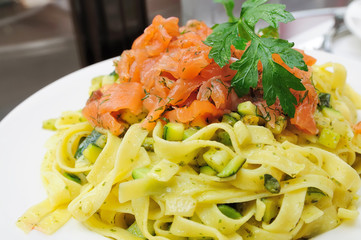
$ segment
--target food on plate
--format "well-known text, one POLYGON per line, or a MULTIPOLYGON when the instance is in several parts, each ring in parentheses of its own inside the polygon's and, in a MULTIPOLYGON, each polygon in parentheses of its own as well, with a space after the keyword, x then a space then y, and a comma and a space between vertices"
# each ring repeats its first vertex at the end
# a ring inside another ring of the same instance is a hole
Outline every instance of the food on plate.
POLYGON ((344 220, 357 218, 357 192, 360 188, 361 158, 361 122, 357 123, 357 109, 361 109, 361 98, 346 82, 346 70, 341 64, 333 63, 315 65, 316 59, 299 50, 293 49, 293 44, 277 38, 278 22, 290 22, 293 18, 281 4, 265 4, 266 1, 250 0, 243 3, 240 18, 233 17, 233 1, 223 0, 230 21, 210 28, 200 21, 192 20, 183 27, 179 27, 177 18, 156 16, 152 23, 134 43, 131 49, 124 52, 114 63, 114 72, 94 78, 90 88, 90 97, 82 110, 64 112, 59 118, 45 121, 42 127, 56 131, 46 144, 47 150, 41 168, 42 179, 48 195, 47 199, 29 209, 19 219, 16 225, 26 232, 35 229, 51 235, 72 217, 83 223, 87 228, 104 236, 117 239, 296 239, 312 237, 336 227, 344 220), (255 34, 255 24, 262 19, 271 25, 255 34))

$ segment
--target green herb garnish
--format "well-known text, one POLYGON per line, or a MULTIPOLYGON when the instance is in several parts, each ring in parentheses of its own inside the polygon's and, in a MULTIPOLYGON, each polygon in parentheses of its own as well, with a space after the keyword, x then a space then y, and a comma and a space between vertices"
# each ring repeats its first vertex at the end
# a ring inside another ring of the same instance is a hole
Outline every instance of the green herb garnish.
POLYGON ((242 50, 246 49, 241 59, 234 62, 230 65, 231 69, 237 70, 236 74, 232 80, 231 85, 239 97, 249 94, 250 88, 256 88, 258 81, 258 70, 257 66, 260 61, 263 69, 262 79, 264 94, 264 98, 269 106, 275 103, 276 99, 278 98, 285 114, 291 117, 294 117, 297 100, 295 96, 291 93, 290 89, 301 91, 306 89, 300 80, 272 59, 272 54, 279 54, 282 60, 291 68, 295 67, 305 71, 309 70, 303 59, 303 55, 292 48, 294 44, 282 39, 275 38, 275 32, 278 28, 279 22, 286 23, 294 20, 293 15, 285 10, 285 5, 279 4, 264 4, 269 0, 248 0, 243 3, 240 17, 236 18, 233 14, 234 3, 233 0, 215 0, 223 4, 229 17, 229 22, 216 25, 213 28, 213 33, 208 36, 204 43, 212 48, 208 56, 213 59, 221 68, 230 62, 231 56, 231 49, 232 44, 236 49, 242 50), (271 26, 266 30, 269 32, 261 37, 255 32, 255 25, 261 19, 267 22, 271 26), (246 48, 248 41, 250 41, 250 45, 246 48))

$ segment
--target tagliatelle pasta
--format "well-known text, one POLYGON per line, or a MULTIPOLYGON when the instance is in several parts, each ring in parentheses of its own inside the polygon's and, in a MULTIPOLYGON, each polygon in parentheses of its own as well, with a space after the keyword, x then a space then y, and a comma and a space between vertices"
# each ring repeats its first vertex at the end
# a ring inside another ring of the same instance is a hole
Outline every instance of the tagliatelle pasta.
MULTIPOLYGON (((299 145, 286 141, 281 142, 276 140, 281 134, 275 137, 267 127, 246 125, 240 120, 233 127, 225 123, 210 124, 183 141, 170 141, 163 139, 163 125, 159 121, 152 134, 154 141, 154 151, 147 151, 142 145, 149 132, 141 128, 139 124, 133 124, 121 139, 107 132, 107 142, 94 164, 84 167, 75 167, 74 153, 81 137, 88 136, 93 128, 86 122, 78 122, 61 125, 61 118, 57 121, 59 130, 47 143, 48 150, 42 166, 42 176, 49 198, 43 202, 30 209, 19 219, 18 226, 27 231, 36 228, 47 233, 53 233, 72 216, 85 224, 88 228, 105 236, 117 239, 139 239, 126 230, 131 221, 135 221, 144 236, 148 239, 180 239, 188 237, 210 237, 216 239, 266 239, 291 239, 318 234, 339 225, 341 220, 357 216, 355 205, 358 197, 356 193, 360 186, 359 175, 351 165, 360 162, 359 153, 360 145, 354 143, 355 139, 350 126, 344 134, 346 145, 341 144, 333 151, 322 149, 322 145, 315 142, 304 143, 302 134, 294 133, 298 138, 299 145), (242 155, 248 160, 237 174, 227 178, 221 178, 197 172, 197 160, 204 149, 215 148, 226 151, 232 157, 242 155), (233 219, 223 214, 216 205, 221 204, 237 204, 241 210, 242 218, 233 219), (275 194, 265 190, 263 175, 270 174, 279 180, 281 191, 275 194), (273 202, 278 213, 270 224, 262 221, 265 211, 269 211, 265 205, 264 199, 273 202), (232 142, 230 147, 212 139, 218 130, 227 131, 232 142), (325 196, 317 202, 307 202, 307 192, 309 188, 316 188, 322 191, 325 196), (132 170, 147 166, 150 170, 146 177, 139 179, 132 179, 132 170), (73 173, 85 179, 80 184, 67 178, 63 173, 73 173)), ((323 84, 326 64, 314 69, 314 79, 316 87, 323 84)), ((338 101, 347 98, 352 102, 353 95, 338 92, 338 101)), ((356 107, 352 104, 348 110, 354 114, 356 107)), ((333 75, 341 70, 335 69, 333 75)))
MULTIPOLYGON (((17 226, 26 232, 36 229, 48 234, 54 233, 72 217, 81 222, 89 229, 106 237, 116 239, 183 240, 215 239, 224 240, 260 239, 297 239, 313 237, 336 227, 345 219, 355 219, 358 215, 357 204, 361 170, 361 134, 353 128, 357 120, 357 110, 361 108, 361 98, 346 82, 346 71, 342 65, 333 63, 315 66, 306 71, 287 69, 294 74, 300 74, 306 89, 292 93, 297 97, 296 114, 313 114, 306 125, 301 125, 300 119, 286 117, 278 103, 268 106, 260 98, 264 91, 257 88, 247 96, 231 101, 236 96, 229 84, 229 66, 221 68, 208 59, 202 59, 209 50, 205 45, 193 46, 192 40, 200 45, 211 29, 195 20, 183 28, 185 33, 171 31, 178 21, 174 19, 164 19, 157 15, 153 23, 134 44, 132 50, 126 51, 117 63, 117 73, 92 79, 91 95, 83 111, 67 111, 57 119, 46 122, 45 127, 55 129, 55 133, 46 144, 47 150, 41 168, 41 175, 48 197, 42 202, 30 208, 18 219, 17 226), (191 50, 204 66, 181 63, 195 71, 181 69, 178 65, 163 69, 164 65, 179 50, 185 57, 191 50), (182 49, 167 49, 181 41, 182 49), (144 72, 136 67, 141 62, 148 71, 144 72), (150 44, 146 41, 159 41, 165 45, 150 44), (167 38, 162 38, 156 34, 163 34, 167 38), (308 123, 312 130, 306 129, 308 123)), ((304 58, 313 63, 313 58, 304 54, 304 58)), ((258 69, 259 79, 261 85, 262 69, 258 69)), ((236 50, 231 54, 244 54, 236 50)))

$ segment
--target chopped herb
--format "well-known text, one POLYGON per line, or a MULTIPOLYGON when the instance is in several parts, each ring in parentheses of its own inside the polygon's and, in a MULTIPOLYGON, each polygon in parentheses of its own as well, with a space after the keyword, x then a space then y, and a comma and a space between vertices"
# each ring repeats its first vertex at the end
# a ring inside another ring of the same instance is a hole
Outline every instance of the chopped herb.
POLYGON ((150 93, 145 90, 147 89, 144 89, 145 97, 144 97, 141 99, 142 101, 148 98, 150 94, 150 93))
POLYGON ((163 110, 164 106, 162 106, 156 109, 154 110, 157 111, 163 110))

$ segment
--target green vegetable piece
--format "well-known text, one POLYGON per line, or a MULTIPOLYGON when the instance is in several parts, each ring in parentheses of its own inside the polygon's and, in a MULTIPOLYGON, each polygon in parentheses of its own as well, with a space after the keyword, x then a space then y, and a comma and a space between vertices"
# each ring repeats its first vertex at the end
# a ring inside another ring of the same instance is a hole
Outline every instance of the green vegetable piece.
POLYGON ((99 138, 95 141, 95 145, 96 145, 101 148, 104 148, 106 144, 107 140, 107 136, 106 135, 103 135, 99 136, 99 138))
POLYGON ((217 175, 217 172, 209 166, 207 165, 205 166, 200 167, 200 173, 202 173, 208 175, 213 176, 217 175))
POLYGON ((345 120, 344 116, 338 111, 332 108, 324 107, 323 107, 321 112, 322 112, 323 115, 331 119, 337 119, 343 121, 341 120, 345 120))
POLYGON ((276 194, 280 192, 280 185, 277 179, 272 176, 273 175, 268 174, 264 174, 264 185, 267 190, 272 193, 276 194))
POLYGON ((140 238, 145 239, 146 239, 143 234, 138 225, 135 221, 127 230, 132 234, 140 238))
POLYGON ((324 128, 321 132, 318 141, 319 143, 327 147, 334 149, 336 148, 340 139, 341 135, 334 131, 328 128, 324 128))
POLYGON ((224 114, 222 117, 222 121, 223 123, 227 123, 232 126, 238 121, 230 115, 228 114, 224 114))
POLYGON ((238 219, 242 217, 241 213, 240 213, 236 210, 230 206, 225 204, 219 204, 221 205, 217 205, 218 209, 226 216, 233 219, 238 219))
POLYGON ((103 149, 93 143, 90 143, 83 152, 84 157, 90 161, 91 163, 95 163, 96 160, 100 154, 102 150, 103 149))
POLYGON ((77 175, 70 173, 64 172, 64 173, 63 175, 70 180, 71 180, 77 183, 81 184, 81 180, 77 175))
POLYGON ((191 127, 189 128, 188 128, 184 130, 183 139, 184 140, 195 134, 197 131, 198 133, 199 127, 191 127))
POLYGON ((152 151, 153 153, 154 149, 154 139, 151 137, 146 137, 142 145, 142 147, 144 147, 146 151, 152 151))
POLYGON ((232 112, 230 113, 229 114, 229 115, 238 121, 242 119, 241 118, 240 114, 239 114, 236 112, 232 112))
POLYGON ((229 177, 235 174, 236 174, 246 161, 246 158, 243 157, 239 155, 238 155, 232 159, 221 172, 217 174, 217 176, 222 178, 229 177))
POLYGON ((331 99, 331 95, 328 93, 323 93, 321 92, 318 94, 319 102, 318 104, 319 108, 323 109, 325 107, 331 108, 331 104, 330 103, 331 99))
POLYGON ((317 188, 313 187, 308 187, 306 196, 305 201, 305 202, 310 203, 315 203, 322 199, 322 198, 326 196, 326 194, 324 192, 317 188))
MULTIPOLYGON (((301 81, 279 64, 273 61, 272 54, 279 54, 284 63, 291 68, 295 67, 307 71, 308 69, 301 53, 293 49, 294 44, 282 39, 268 38, 260 38, 254 31, 256 23, 261 19, 265 21, 272 27, 277 29, 280 22, 286 23, 294 20, 293 15, 285 10, 285 5, 279 4, 265 4, 268 0, 248 0, 243 3, 240 18, 231 19, 231 22, 218 24, 204 42, 212 48, 208 56, 213 59, 221 68, 229 62, 231 55, 230 47, 233 45, 238 49, 245 49, 247 42, 251 40, 250 45, 243 54, 242 58, 231 64, 231 69, 238 71, 230 83, 239 97, 248 94, 251 88, 257 87, 258 79, 258 65, 260 61, 263 69, 262 78, 264 97, 268 106, 273 105, 278 98, 285 114, 291 117, 294 117, 297 100, 295 96, 291 93, 290 89, 301 91, 306 90, 301 81)), ((222 1, 226 9, 230 9, 226 4, 222 1)))
POLYGON ((74 156, 77 159, 81 156, 83 155, 83 151, 87 148, 89 144, 95 143, 97 140, 102 134, 99 132, 95 130, 93 130, 89 136, 85 138, 85 140, 80 143, 78 148, 74 156))
POLYGON ((163 138, 169 141, 179 141, 183 140, 184 130, 184 126, 182 123, 168 122, 164 127, 163 138))
POLYGON ((231 146, 232 144, 232 142, 229 135, 226 131, 217 131, 217 141, 222 143, 228 146, 231 146))
POLYGON ((249 115, 256 115, 257 111, 257 107, 251 102, 249 101, 245 101, 247 102, 243 102, 239 104, 238 103, 237 109, 238 113, 242 116, 249 115))
POLYGON ((140 167, 142 168, 137 168, 133 169, 132 174, 133 179, 138 179, 143 178, 147 175, 150 170, 151 169, 144 167, 140 167))
POLYGON ((222 171, 225 166, 227 165, 230 160, 230 157, 227 151, 223 150, 217 150, 214 148, 210 148, 208 151, 203 154, 203 158, 209 166, 218 172, 222 171))
POLYGON ((50 119, 43 121, 42 128, 45 129, 54 131, 57 130, 55 126, 56 119, 50 119))

